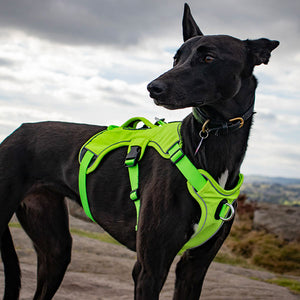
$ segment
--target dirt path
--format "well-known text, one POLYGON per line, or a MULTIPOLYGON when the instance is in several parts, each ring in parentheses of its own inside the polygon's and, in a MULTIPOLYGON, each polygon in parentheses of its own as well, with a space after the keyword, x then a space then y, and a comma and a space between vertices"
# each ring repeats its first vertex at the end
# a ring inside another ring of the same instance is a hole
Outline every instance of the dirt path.
MULTIPOLYGON (((57 300, 77 299, 102 300, 126 300, 133 299, 133 282, 131 276, 131 272, 135 259, 135 254, 123 247, 105 243, 92 239, 73 235, 73 241, 72 262, 68 269, 62 285, 54 298, 57 300)), ((213 263, 207 275, 202 295, 202 299, 213 300, 224 299, 263 300, 268 299, 293 300, 300 299, 300 297, 292 294, 285 288, 251 279, 251 278, 266 279, 275 277, 272 273, 250 270, 217 263, 213 263)), ((22 273, 22 286, 21 299, 32 299, 33 294, 35 289, 36 257, 30 241, 24 233, 22 229, 16 228, 11 228, 12 233, 21 263, 22 273)), ((167 281, 161 294, 161 299, 172 299, 173 288, 175 278, 174 274, 175 264, 178 261, 178 257, 173 264, 167 281)), ((90 224, 71 217, 71 227, 75 228, 79 228, 91 231, 99 231, 98 227, 94 224, 90 224)), ((1 263, 0 270, 0 296, 3 291, 3 268, 1 263)))

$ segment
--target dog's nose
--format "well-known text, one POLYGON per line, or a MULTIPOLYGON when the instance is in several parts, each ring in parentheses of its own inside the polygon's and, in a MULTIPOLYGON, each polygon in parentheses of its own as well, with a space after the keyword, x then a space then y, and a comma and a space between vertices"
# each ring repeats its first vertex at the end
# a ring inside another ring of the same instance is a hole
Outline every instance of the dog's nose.
POLYGON ((154 80, 148 84, 147 88, 150 93, 150 97, 155 98, 161 97, 161 96, 165 94, 167 88, 166 84, 162 81, 158 80, 154 80))

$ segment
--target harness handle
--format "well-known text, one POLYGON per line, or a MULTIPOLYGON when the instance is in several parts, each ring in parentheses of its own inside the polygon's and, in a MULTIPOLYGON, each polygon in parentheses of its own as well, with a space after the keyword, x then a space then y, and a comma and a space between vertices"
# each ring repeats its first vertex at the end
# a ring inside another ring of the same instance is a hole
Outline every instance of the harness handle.
POLYGON ((137 129, 137 125, 141 122, 144 123, 145 126, 149 128, 153 128, 157 126, 155 125, 151 122, 145 118, 143 117, 135 117, 128 120, 121 126, 122 128, 133 129, 137 129))

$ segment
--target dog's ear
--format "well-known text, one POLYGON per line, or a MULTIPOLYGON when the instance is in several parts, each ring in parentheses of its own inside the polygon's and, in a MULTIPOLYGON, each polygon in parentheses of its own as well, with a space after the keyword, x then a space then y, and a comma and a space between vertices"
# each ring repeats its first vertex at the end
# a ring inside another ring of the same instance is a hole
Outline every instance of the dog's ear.
POLYGON ((189 5, 186 3, 185 2, 184 8, 184 12, 182 24, 183 30, 183 38, 184 42, 189 39, 195 36, 201 36, 203 35, 195 21, 192 16, 191 13, 189 5))
POLYGON ((248 57, 250 60, 250 62, 253 66, 262 64, 268 64, 271 55, 271 51, 273 51, 279 44, 279 42, 275 40, 271 40, 263 38, 255 40, 249 40, 243 41, 246 43, 246 47, 248 52, 248 57))

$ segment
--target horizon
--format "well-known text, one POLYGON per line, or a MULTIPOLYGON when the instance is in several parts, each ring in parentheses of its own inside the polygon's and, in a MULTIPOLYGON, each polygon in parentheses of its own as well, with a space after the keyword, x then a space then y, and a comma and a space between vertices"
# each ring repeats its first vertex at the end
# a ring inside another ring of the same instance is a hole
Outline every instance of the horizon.
POLYGON ((254 177, 258 177, 270 179, 279 179, 290 180, 294 180, 299 181, 300 184, 300 177, 293 177, 277 176, 272 176, 257 174, 248 174, 244 175, 246 177, 244 178, 254 177))

